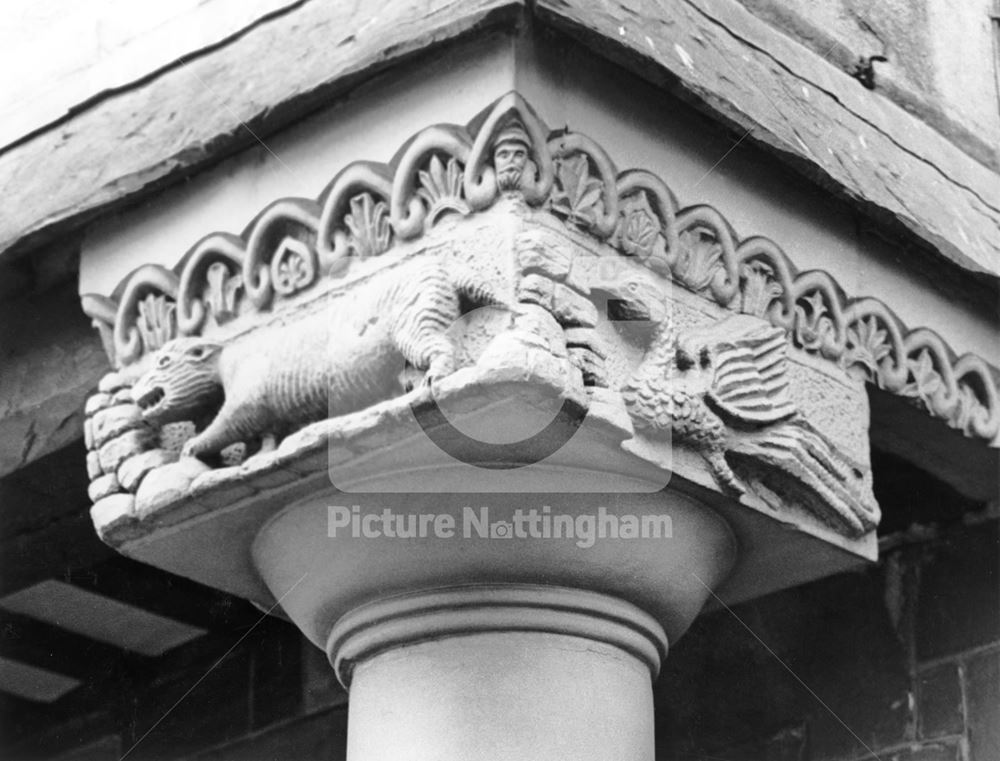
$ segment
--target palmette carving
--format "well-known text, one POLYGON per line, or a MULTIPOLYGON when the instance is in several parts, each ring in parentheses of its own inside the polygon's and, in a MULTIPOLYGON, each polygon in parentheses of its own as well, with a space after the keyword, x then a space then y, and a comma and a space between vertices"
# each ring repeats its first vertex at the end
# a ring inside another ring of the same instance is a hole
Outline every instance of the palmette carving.
POLYGON ((677 441, 694 446, 706 459, 719 485, 741 494, 747 488, 727 458, 748 462, 754 471, 764 471, 763 478, 784 478, 814 494, 815 499, 807 502, 823 521, 850 535, 859 536, 877 526, 879 512, 869 486, 863 481, 861 469, 801 415, 788 396, 786 342, 783 332, 758 319, 740 314, 710 327, 687 330, 675 336, 669 328, 661 333, 632 377, 624 385, 623 394, 638 429, 652 436, 671 436, 677 441))

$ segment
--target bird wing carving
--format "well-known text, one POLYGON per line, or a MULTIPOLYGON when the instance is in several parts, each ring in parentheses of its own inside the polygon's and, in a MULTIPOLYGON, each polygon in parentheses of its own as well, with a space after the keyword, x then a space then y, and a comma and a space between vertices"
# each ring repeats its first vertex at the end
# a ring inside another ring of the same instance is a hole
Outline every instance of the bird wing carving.
POLYGON ((768 326, 753 325, 749 331, 718 345, 716 350, 714 379, 707 393, 708 401, 727 417, 744 424, 761 426, 773 424, 793 417, 797 410, 788 395, 786 341, 782 330, 768 326))

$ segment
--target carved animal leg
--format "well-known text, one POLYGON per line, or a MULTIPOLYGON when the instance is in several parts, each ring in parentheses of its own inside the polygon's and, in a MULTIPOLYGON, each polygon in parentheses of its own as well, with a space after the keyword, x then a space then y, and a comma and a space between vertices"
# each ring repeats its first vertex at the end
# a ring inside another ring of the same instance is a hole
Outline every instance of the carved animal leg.
POLYGON ((181 455, 203 458, 208 455, 218 454, 224 447, 242 440, 233 421, 234 410, 224 404, 223 407, 211 423, 204 430, 187 441, 181 450, 181 455))
POLYGON ((452 373, 455 369, 454 355, 455 349, 448 337, 440 333, 429 335, 425 333, 415 340, 409 341, 401 340, 397 337, 396 344, 406 360, 417 368, 427 369, 421 385, 428 386, 435 380, 442 378, 452 373))
POLYGON ((746 490, 742 482, 736 475, 727 461, 723 450, 713 448, 704 453, 714 476, 719 484, 739 494, 743 494, 746 490))
POLYGON ((426 373, 422 382, 425 385, 429 385, 438 380, 454 372, 455 368, 453 356, 453 350, 449 342, 447 351, 443 351, 434 356, 429 365, 426 373))

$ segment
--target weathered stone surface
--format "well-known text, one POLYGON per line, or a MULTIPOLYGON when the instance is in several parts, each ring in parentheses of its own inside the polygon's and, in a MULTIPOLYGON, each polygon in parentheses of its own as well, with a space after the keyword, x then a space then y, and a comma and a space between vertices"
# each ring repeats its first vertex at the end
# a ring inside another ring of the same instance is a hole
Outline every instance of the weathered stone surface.
POLYGON ((85 8, 42 10, 25 18, 0 55, 0 65, 7 69, 39 49, 58 51, 8 83, 6 103, 0 106, 0 145, 5 146, 67 118, 100 94, 130 86, 179 60, 204 55, 205 48, 219 44, 261 22, 262 18, 297 4, 295 0, 216 0, 202 4, 170 4, 142 9, 130 5, 120 6, 113 0, 99 0, 85 8), (65 49, 67 40, 73 40, 71 51, 65 49))
POLYGON ((92 480, 103 474, 103 470, 100 464, 99 453, 96 451, 88 451, 86 457, 88 477, 92 480))
POLYGON ((124 490, 134 493, 147 473, 154 468, 176 461, 178 457, 177 453, 161 449, 151 449, 125 459, 118 467, 116 473, 119 482, 124 490))
POLYGON ((222 508, 240 501, 256 493, 257 489, 251 485, 252 480, 244 476, 239 467, 228 467, 208 471, 197 476, 192 482, 190 488, 190 494, 192 498, 210 510, 222 508))
POLYGON ((580 327, 596 327, 599 321, 598 310, 594 303, 568 286, 556 282, 553 290, 551 310, 559 322, 565 326, 580 327))
POLYGON ((89 396, 86 401, 84 409, 85 414, 89 417, 93 416, 98 411, 107 408, 113 404, 113 399, 111 394, 102 392, 98 392, 89 396))
POLYGON ((148 429, 140 429, 126 432, 117 438, 107 442, 98 449, 100 464, 105 473, 114 473, 124 460, 146 450, 152 442, 154 438, 152 431, 148 429))
POLYGON ((124 388, 128 387, 129 383, 124 379, 120 373, 116 372, 111 372, 103 376, 98 384, 98 392, 109 394, 114 394, 124 388))
POLYGON ((517 258, 521 271, 525 273, 531 273, 536 272, 553 279, 564 279, 570 272, 571 260, 565 247, 548 245, 543 235, 536 233, 532 235, 525 234, 519 237, 518 241, 517 258))
POLYGON ((141 414, 141 410, 133 404, 122 404, 97 411, 89 421, 91 427, 93 444, 87 445, 98 449, 108 441, 128 431, 145 427, 141 414))
POLYGON ((182 179, 191 171, 248 145, 298 118, 367 75, 420 50, 492 23, 497 12, 522 6, 512 0, 426 0, 415 5, 405 0, 392 0, 372 16, 366 7, 348 4, 304 3, 298 11, 280 16, 204 56, 187 58, 143 85, 99 100, 66 124, 47 131, 0 154, 0 188, 13 204, 0 222, 0 252, 30 243, 31 238, 84 222, 100 210, 182 179), (232 80, 257 83, 251 89, 229 86, 232 80), (67 181, 66 168, 70 166, 79 182, 67 181), (58 151, 62 160, 52 162, 53 151, 58 151), (220 93, 225 93, 225 106, 220 108, 220 93))
POLYGON ((114 472, 99 476, 92 480, 88 488, 88 495, 93 502, 97 502, 107 496, 121 492, 121 487, 114 472))
POLYGON ((517 297, 520 302, 539 305, 548 310, 552 309, 552 299, 556 284, 546 277, 532 272, 520 280, 517 286, 517 297))
POLYGON ((737 3, 688 0, 674 4, 667 15, 655 0, 543 0, 536 5, 539 17, 656 80, 677 85, 686 97, 758 143, 786 158, 792 157, 798 168, 876 217, 917 238, 965 268, 994 275, 1000 274, 1000 206, 1000 177, 963 152, 929 126, 909 116, 895 105, 871 97, 856 81, 753 16, 737 3), (739 61, 737 77, 732 62, 739 61))
POLYGON ((135 495, 135 514, 141 520, 172 504, 181 502, 189 490, 192 483, 198 476, 210 471, 210 467, 195 458, 187 457, 157 468, 149 472, 140 484, 135 495))
POLYGON ((135 497, 130 494, 119 493, 104 497, 92 506, 90 512, 91 518, 98 533, 102 535, 109 531, 113 530, 118 526, 131 522, 134 518, 135 497))

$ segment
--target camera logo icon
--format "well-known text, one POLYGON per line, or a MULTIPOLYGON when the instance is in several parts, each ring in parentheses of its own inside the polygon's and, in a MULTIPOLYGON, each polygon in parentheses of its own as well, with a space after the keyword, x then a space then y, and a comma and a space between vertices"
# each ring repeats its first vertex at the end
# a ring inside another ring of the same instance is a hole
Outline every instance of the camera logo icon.
POLYGON ((489 539, 510 539, 514 537, 513 524, 508 521, 499 520, 491 523, 489 527, 489 539))

